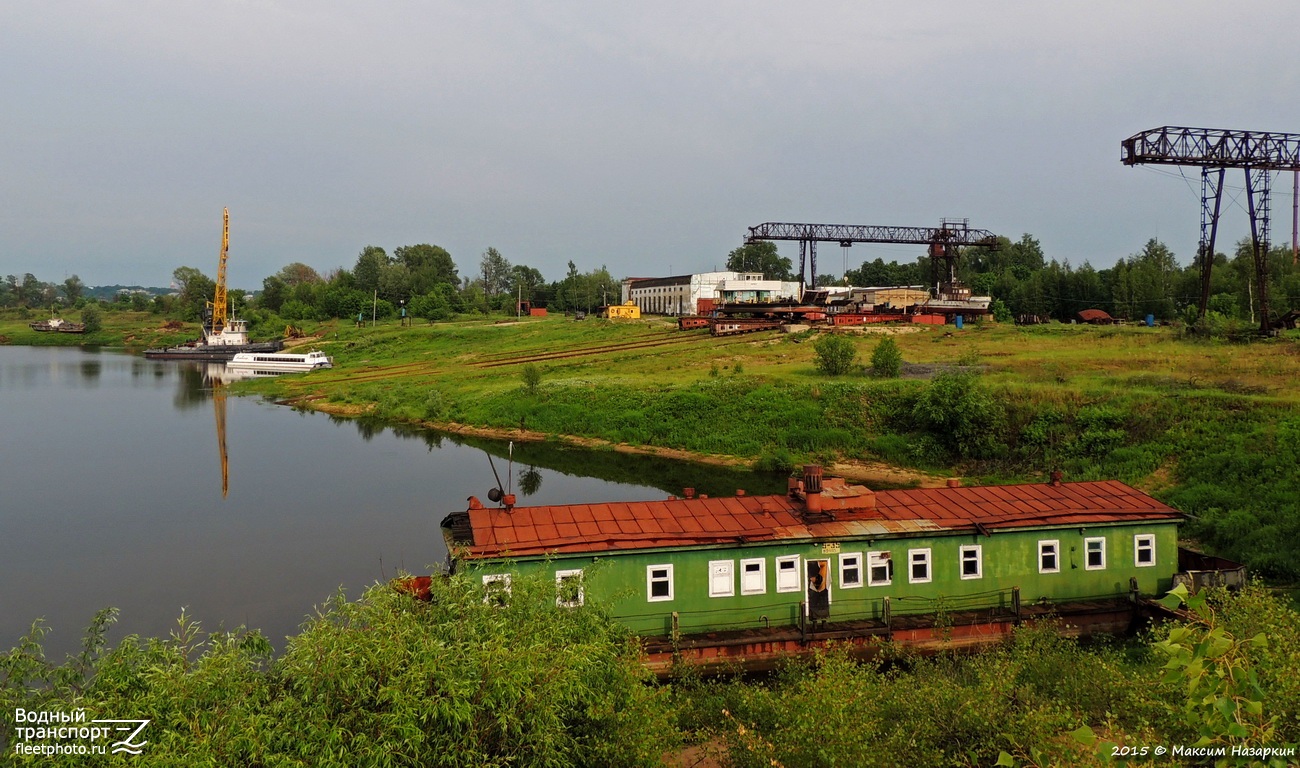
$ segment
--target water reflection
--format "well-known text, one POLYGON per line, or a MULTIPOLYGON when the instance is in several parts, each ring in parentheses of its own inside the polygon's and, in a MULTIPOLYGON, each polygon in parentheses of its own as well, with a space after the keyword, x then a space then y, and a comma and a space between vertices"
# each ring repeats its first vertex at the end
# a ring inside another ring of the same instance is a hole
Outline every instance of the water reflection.
POLYGON ((542 482, 542 475, 537 470, 535 465, 532 465, 519 471, 519 489, 521 494, 526 497, 534 495, 540 490, 542 482))
POLYGON ((426 573, 446 558, 437 522, 495 483, 485 452, 514 476, 516 490, 538 505, 653 499, 691 486, 714 495, 782 490, 781 479, 618 452, 581 450, 548 443, 516 443, 511 466, 509 443, 385 425, 374 419, 344 419, 299 413, 256 398, 227 397, 222 372, 175 361, 149 361, 109 352, 89 354, 73 349, 0 347, 0 434, 23 436, 23 448, 3 452, 0 476, 0 584, 9 585, 0 614, 0 648, 10 648, 39 616, 53 629, 44 644, 52 659, 77 650, 81 631, 97 610, 113 605, 123 611, 110 643, 127 633, 165 637, 183 605, 209 630, 243 624, 264 629, 279 648, 315 605, 343 586, 351 596, 397 569, 426 573), (63 467, 72 452, 77 456, 75 469, 50 478, 49 466, 63 467), (228 453, 221 450, 221 412, 226 416, 228 453))

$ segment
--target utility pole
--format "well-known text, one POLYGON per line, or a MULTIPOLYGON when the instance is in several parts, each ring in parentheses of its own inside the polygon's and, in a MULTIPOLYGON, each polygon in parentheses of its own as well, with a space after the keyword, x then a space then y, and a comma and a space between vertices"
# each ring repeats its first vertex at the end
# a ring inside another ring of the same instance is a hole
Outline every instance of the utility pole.
POLYGON ((377 289, 376 287, 372 300, 372 327, 376 326, 377 318, 377 289))

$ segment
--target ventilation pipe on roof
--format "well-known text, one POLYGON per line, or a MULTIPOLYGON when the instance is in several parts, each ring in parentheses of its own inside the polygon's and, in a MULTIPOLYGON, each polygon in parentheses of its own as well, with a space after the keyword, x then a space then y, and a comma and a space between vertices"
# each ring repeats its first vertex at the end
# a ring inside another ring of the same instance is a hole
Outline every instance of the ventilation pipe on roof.
POLYGON ((806 492, 804 498, 806 511, 811 514, 816 514, 822 512, 822 495, 820 491, 817 492, 806 492))
POLYGON ((823 468, 819 465, 804 465, 804 489, 807 494, 813 494, 822 492, 823 468))

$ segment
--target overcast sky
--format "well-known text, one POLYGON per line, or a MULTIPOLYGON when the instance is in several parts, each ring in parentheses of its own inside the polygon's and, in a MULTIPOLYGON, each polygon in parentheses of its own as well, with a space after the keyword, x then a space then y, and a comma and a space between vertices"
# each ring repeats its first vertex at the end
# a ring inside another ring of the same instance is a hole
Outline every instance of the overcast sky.
MULTIPOLYGON (((1163 125, 1300 132, 1300 2, 1151 2, 705 2, 605 3, 537 2, 130 1, 14 0, 0 6, 0 270, 58 282, 75 272, 86 284, 166 285, 178 265, 216 274, 222 206, 231 208, 230 284, 251 290, 287 263, 350 268, 363 247, 432 243, 448 248, 463 273, 472 272, 488 246, 557 280, 571 259, 584 271, 606 264, 616 278, 719 268, 750 226, 768 221, 927 226, 952 217, 1015 239, 1027 231, 1040 240, 1049 258, 1106 267, 1157 236, 1188 264, 1199 235, 1199 174, 1196 169, 1124 168, 1118 158, 1121 139, 1163 125)), ((1239 171, 1230 176, 1220 249, 1248 232, 1239 171)), ((1292 177, 1274 181, 1274 243, 1291 243, 1292 177)), ((913 260, 919 246, 858 246, 847 252, 851 268, 865 259, 913 260)), ((845 254, 835 244, 819 248, 819 271, 840 274, 845 254)))

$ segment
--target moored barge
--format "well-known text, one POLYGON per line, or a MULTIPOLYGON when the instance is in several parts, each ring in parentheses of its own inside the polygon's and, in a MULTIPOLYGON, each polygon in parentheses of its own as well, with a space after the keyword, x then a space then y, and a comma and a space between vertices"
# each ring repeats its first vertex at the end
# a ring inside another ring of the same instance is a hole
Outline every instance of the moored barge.
POLYGON ((507 495, 502 507, 488 508, 471 496, 467 510, 446 515, 441 524, 453 571, 466 571, 481 579, 486 593, 509 591, 511 575, 542 574, 555 580, 557 605, 577 605, 594 597, 642 640, 648 666, 664 675, 680 660, 709 669, 770 667, 782 659, 837 642, 869 655, 885 640, 923 648, 974 646, 999 641, 1019 623, 1059 617, 1070 634, 1123 632, 1141 617, 1150 599, 1167 591, 1180 564, 1177 531, 1182 513, 1119 481, 1042 483, 968 488, 953 480, 945 488, 880 491, 822 476, 820 467, 808 467, 786 495, 709 498, 691 492, 659 501, 520 507, 507 495))

